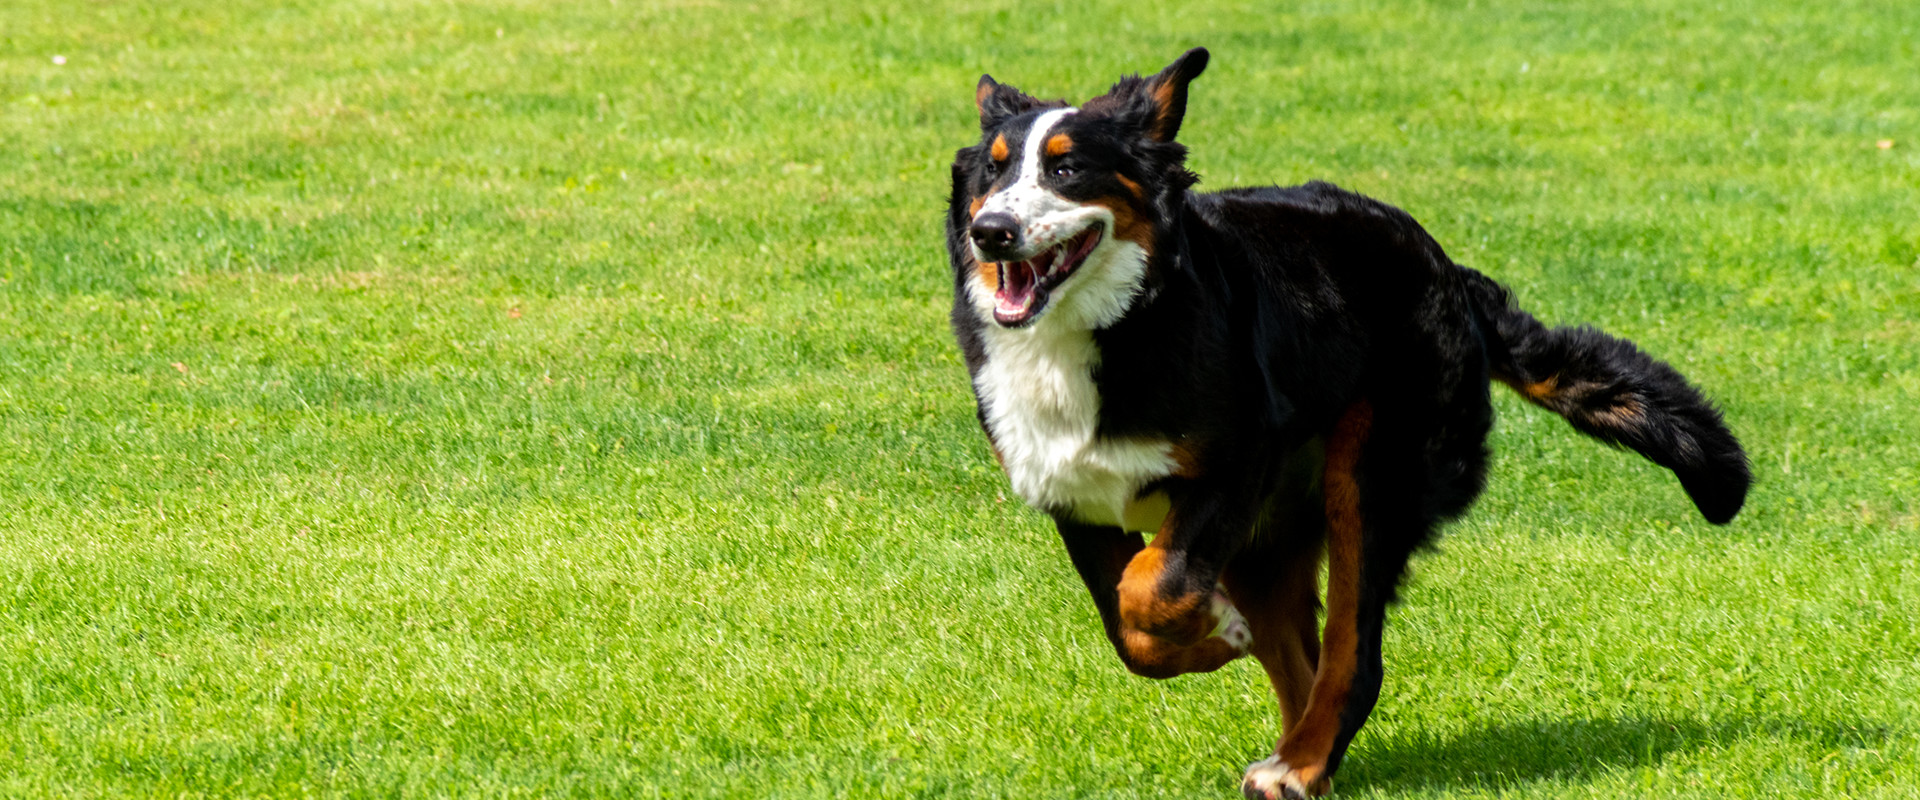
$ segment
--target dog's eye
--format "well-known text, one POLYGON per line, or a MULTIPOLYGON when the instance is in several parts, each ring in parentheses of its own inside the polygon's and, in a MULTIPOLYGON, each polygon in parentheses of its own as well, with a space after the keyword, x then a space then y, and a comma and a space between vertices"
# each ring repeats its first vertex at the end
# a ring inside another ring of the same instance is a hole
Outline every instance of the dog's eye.
POLYGON ((1066 165, 1061 165, 1055 167, 1052 173, 1055 177, 1062 178, 1067 178, 1073 176, 1076 171, 1073 167, 1066 165))

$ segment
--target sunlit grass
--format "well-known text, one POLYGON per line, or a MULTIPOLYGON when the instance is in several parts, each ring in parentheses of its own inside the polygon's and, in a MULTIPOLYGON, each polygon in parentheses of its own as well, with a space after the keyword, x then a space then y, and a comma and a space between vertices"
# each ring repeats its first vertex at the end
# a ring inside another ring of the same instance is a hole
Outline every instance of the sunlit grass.
POLYGON ((1208 186, 1326 178, 1406 207, 1461 261, 1508 283, 1547 320, 1597 323, 1673 361, 1722 403, 1761 476, 1745 516, 1724 530, 1699 522, 1671 477, 1501 396, 1493 489, 1417 571, 1389 630, 1387 692, 1338 780, 1347 796, 1908 796, 1919 790, 1920 430, 1920 7, 1896 2, 1748 7, 1706 3, 1140 4, 473 3, 27 3, 0 6, 0 589, 0 793, 22 796, 560 795, 786 797, 1221 797, 1277 734, 1277 716, 1253 665, 1157 684, 1124 674, 1042 516, 1005 498, 945 326, 948 280, 938 228, 948 160, 976 132, 970 88, 983 70, 1043 96, 1084 97, 1199 44, 1215 51, 1182 131, 1208 186))

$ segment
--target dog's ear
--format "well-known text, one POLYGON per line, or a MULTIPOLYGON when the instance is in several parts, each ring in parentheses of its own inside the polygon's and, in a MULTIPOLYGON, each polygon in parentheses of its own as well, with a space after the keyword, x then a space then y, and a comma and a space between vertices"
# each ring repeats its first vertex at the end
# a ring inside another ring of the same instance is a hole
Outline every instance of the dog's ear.
POLYGON ((1189 83, 1204 71, 1211 55, 1205 48, 1194 48, 1181 56, 1160 72, 1145 79, 1130 75, 1114 85, 1106 94, 1087 102, 1083 107, 1084 111, 1109 114, 1121 122, 1136 128, 1142 137, 1161 142, 1170 142, 1176 137, 1186 112, 1189 83))
POLYGON ((1007 119, 1036 107, 1039 101, 1011 86, 998 83, 988 75, 982 74, 976 90, 976 105, 979 111, 982 131, 992 129, 1007 119))
POLYGON ((1160 72, 1147 80, 1145 90, 1152 103, 1153 117, 1147 131, 1149 136, 1159 141, 1173 141, 1180 127, 1186 110, 1189 83, 1205 71, 1211 56, 1205 48, 1195 48, 1188 51, 1160 72))

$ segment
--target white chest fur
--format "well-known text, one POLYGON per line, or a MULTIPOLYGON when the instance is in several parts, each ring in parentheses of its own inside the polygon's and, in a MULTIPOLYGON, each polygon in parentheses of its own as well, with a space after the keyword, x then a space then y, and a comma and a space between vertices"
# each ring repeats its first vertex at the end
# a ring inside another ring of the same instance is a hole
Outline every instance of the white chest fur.
POLYGON ((1134 496, 1145 483, 1172 473, 1177 468, 1167 441, 1101 439, 1096 433, 1101 399, 1091 377, 1099 356, 1089 331, 1048 326, 1043 323, 1027 329, 1009 330, 990 325, 983 332, 987 358, 975 380, 990 431, 1014 490, 1036 509, 1067 513, 1082 522, 1154 529, 1160 522, 1144 519, 1134 496))

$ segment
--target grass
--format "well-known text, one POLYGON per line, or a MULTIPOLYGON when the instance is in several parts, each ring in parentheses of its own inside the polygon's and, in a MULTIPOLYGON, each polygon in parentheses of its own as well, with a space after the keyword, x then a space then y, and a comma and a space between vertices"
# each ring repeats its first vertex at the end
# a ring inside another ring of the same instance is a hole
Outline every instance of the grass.
POLYGON ((1920 438, 1920 7, 1908 2, 1718 4, 1705 2, 1131 3, 261 2, 12 2, 0 8, 0 661, 0 793, 13 796, 1223 797, 1277 734, 1277 716, 1252 665, 1156 684, 1123 674, 1043 517, 1005 498, 943 322, 950 289, 938 232, 947 160, 975 131, 970 89, 982 70, 1040 94, 1085 97, 1201 43, 1215 50, 1183 131, 1207 186, 1326 178, 1409 208, 1461 260, 1506 281, 1547 320, 1595 322, 1672 360, 1722 402, 1761 476, 1746 514, 1725 530, 1699 522, 1670 477, 1501 396, 1494 487, 1418 571, 1389 629, 1387 692, 1339 778, 1345 797, 1906 797, 1920 791, 1920 438))

